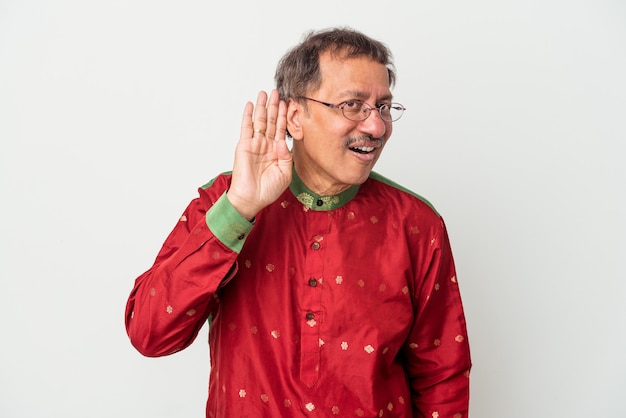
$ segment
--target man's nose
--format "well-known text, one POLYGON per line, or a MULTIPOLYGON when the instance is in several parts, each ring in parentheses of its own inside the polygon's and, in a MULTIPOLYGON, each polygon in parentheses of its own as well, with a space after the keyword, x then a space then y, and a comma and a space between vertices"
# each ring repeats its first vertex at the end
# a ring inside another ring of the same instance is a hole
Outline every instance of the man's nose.
POLYGON ((382 118, 377 108, 372 108, 370 113, 368 117, 364 120, 360 122, 360 127, 361 131, 370 135, 374 138, 380 138, 384 136, 386 132, 387 128, 387 123, 382 118))

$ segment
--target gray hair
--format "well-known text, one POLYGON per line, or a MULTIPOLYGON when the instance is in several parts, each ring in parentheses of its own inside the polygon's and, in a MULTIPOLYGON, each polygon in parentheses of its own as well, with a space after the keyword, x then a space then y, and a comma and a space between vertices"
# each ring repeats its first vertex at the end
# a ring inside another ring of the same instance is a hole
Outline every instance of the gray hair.
POLYGON ((305 34, 302 41, 286 53, 279 62, 275 75, 276 87, 280 94, 281 99, 286 100, 290 98, 295 99, 305 96, 310 89, 315 89, 319 87, 322 81, 319 65, 319 58, 322 53, 329 52, 334 56, 344 58, 349 58, 365 56, 387 67, 390 87, 395 84, 396 75, 391 52, 387 46, 381 42, 371 38, 360 32, 349 28, 331 28, 318 31, 311 31, 305 34))

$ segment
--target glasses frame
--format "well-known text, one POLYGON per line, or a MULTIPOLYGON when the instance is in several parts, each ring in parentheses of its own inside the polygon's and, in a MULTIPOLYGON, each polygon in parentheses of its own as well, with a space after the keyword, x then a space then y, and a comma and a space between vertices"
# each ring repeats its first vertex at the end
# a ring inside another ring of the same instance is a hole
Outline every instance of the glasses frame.
POLYGON ((371 114, 373 109, 377 110, 382 120, 388 122, 394 122, 400 119, 406 109, 402 104, 393 102, 389 104, 381 103, 382 104, 377 104, 373 107, 367 103, 360 100, 348 100, 337 105, 325 102, 315 99, 303 96, 300 96, 299 98, 319 103, 333 109, 340 109, 344 117, 349 120, 356 122, 360 122, 366 120, 371 114), (364 108, 360 111, 366 116, 361 119, 353 119, 347 116, 344 111, 344 107, 349 103, 361 103, 364 108), (388 119, 383 116, 382 111, 384 107, 393 108, 402 111, 398 117, 394 119, 388 119))

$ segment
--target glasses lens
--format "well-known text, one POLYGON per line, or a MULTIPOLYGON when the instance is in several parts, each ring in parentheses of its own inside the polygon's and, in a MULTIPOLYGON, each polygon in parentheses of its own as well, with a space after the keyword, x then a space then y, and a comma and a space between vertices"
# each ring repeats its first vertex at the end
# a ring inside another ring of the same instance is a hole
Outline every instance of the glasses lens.
POLYGON ((382 119, 389 121, 396 121, 402 116, 405 109, 402 105, 396 103, 392 103, 389 105, 384 105, 379 108, 382 119))
MULTIPOLYGON (((370 115, 372 108, 364 102, 358 101, 350 101, 342 104, 341 107, 344 116, 349 119, 355 121, 361 121, 367 119, 370 115)), ((378 105, 376 109, 378 110, 382 119, 386 121, 391 122, 398 120, 403 115, 405 107, 397 103, 392 103, 390 104, 384 104, 378 105)))
POLYGON ((371 109, 366 105, 362 102, 358 101, 349 101, 342 104, 341 108, 345 117, 351 120, 356 121, 365 120, 369 116, 371 109))

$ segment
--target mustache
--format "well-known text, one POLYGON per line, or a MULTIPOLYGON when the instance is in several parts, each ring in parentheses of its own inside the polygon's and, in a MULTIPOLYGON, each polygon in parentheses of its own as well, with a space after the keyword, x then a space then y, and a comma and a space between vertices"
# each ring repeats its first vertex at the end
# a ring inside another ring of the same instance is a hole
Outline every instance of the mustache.
POLYGON ((381 138, 373 138, 372 136, 368 135, 361 135, 363 136, 355 137, 351 137, 347 139, 344 143, 345 147, 349 147, 353 144, 357 142, 366 142, 371 141, 376 142, 375 146, 380 146, 384 145, 384 140, 381 138))

